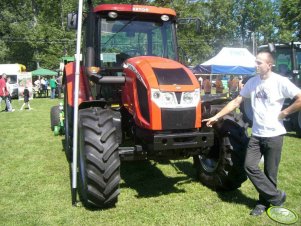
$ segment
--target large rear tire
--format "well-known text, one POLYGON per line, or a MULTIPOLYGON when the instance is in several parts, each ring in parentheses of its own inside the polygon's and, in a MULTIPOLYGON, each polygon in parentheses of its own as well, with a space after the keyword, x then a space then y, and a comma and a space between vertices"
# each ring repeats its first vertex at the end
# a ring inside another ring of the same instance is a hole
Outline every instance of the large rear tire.
POLYGON ((240 110, 242 113, 242 118, 244 122, 248 123, 248 126, 251 127, 252 127, 253 123, 253 112, 251 104, 251 99, 249 98, 245 98, 243 102, 240 106, 240 110))
POLYGON ((80 198, 84 206, 88 208, 105 208, 114 206, 117 200, 119 194, 120 172, 120 162, 118 150, 118 144, 115 133, 115 129, 113 122, 112 114, 110 110, 99 108, 91 108, 87 109, 83 109, 79 111, 79 137, 78 141, 79 153, 79 192, 80 198))
POLYGON ((207 152, 200 155, 194 156, 194 161, 197 171, 197 175, 201 182, 208 187, 216 191, 227 190, 233 190, 239 188, 243 182, 247 179, 244 169, 244 160, 248 139, 246 128, 247 127, 241 118, 241 114, 237 114, 233 117, 228 115, 213 126, 215 135, 214 142, 214 146, 207 152))
POLYGON ((51 123, 51 130, 54 131, 54 127, 59 125, 60 121, 60 110, 58 105, 56 106, 51 107, 50 117, 51 123))

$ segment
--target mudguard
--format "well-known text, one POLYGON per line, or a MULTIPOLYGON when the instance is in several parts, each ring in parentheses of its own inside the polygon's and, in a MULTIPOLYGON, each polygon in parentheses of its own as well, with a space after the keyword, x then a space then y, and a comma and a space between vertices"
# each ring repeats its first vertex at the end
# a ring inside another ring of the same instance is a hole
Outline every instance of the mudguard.
MULTIPOLYGON (((68 94, 67 96, 68 98, 68 105, 72 107, 74 107, 74 95, 75 75, 75 62, 71 62, 67 64, 66 64, 64 72, 65 90, 68 94)), ((92 97, 88 78, 84 73, 83 67, 80 68, 79 89, 79 101, 78 99, 79 106, 82 102, 89 101, 93 101, 93 97, 92 97)))

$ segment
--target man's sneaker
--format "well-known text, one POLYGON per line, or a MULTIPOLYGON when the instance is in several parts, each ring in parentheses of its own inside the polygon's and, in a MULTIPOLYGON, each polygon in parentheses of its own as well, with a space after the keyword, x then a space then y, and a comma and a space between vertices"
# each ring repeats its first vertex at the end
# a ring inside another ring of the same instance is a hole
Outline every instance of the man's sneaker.
POLYGON ((284 202, 285 204, 286 198, 286 193, 283 191, 281 191, 281 196, 280 200, 272 204, 275 206, 283 206, 284 202))
POLYGON ((264 213, 267 207, 261 204, 257 204, 254 209, 250 212, 250 215, 255 216, 259 216, 263 213, 264 213))

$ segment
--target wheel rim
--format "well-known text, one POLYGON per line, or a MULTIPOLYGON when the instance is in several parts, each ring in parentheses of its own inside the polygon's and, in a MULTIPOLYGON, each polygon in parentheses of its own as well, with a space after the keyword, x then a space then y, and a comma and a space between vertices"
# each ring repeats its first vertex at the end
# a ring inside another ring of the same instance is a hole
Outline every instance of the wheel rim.
POLYGON ((200 163, 202 167, 206 172, 211 173, 215 172, 218 167, 220 159, 220 142, 217 136, 215 136, 214 146, 211 148, 207 154, 200 155, 199 158, 200 163))
POLYGON ((205 158, 204 156, 200 156, 200 164, 202 165, 203 169, 209 173, 210 173, 214 172, 217 168, 218 164, 218 161, 216 159, 210 158, 205 158))
POLYGON ((54 128, 54 134, 55 136, 59 135, 59 128, 60 127, 56 126, 54 128))

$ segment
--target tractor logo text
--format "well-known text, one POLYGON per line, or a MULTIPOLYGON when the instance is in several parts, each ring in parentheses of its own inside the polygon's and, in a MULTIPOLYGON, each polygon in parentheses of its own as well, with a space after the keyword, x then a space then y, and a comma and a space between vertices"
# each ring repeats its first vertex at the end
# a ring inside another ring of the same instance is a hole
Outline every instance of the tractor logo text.
POLYGON ((133 7, 133 11, 138 12, 147 12, 150 10, 148 8, 138 7, 133 7))
POLYGON ((147 87, 142 77, 138 71, 133 65, 128 63, 129 64, 125 64, 124 67, 129 69, 134 72, 138 80, 141 81, 144 86, 147 87))

